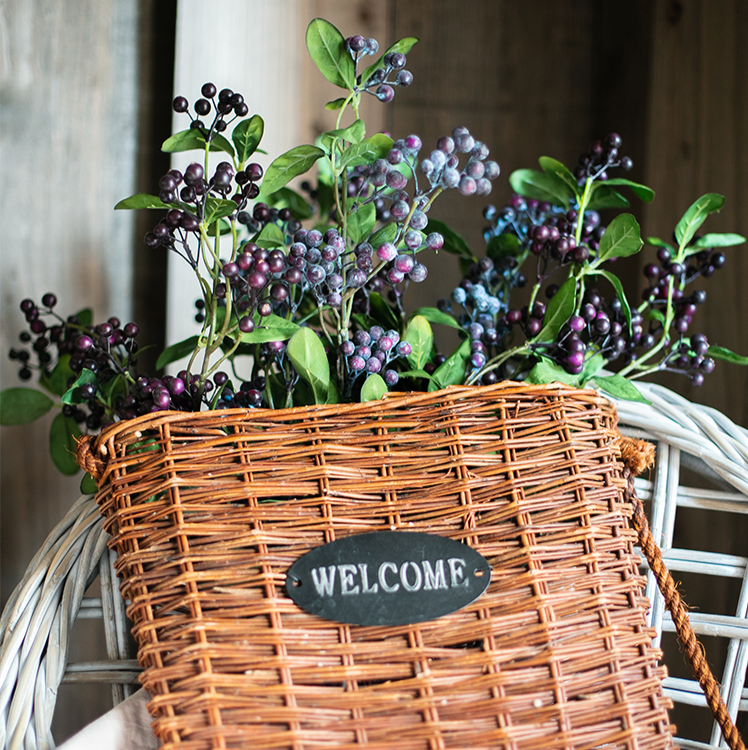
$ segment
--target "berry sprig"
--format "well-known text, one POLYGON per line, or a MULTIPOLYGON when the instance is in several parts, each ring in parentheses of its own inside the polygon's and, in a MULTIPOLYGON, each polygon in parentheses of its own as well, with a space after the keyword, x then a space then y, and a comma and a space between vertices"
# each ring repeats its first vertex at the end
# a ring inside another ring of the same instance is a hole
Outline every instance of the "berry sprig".
POLYGON ((379 54, 377 40, 343 35, 327 21, 316 19, 307 27, 307 49, 321 73, 344 94, 325 106, 338 112, 336 127, 274 159, 265 170, 251 159, 263 139, 264 123, 237 92, 205 82, 193 103, 178 95, 172 109, 189 117, 189 126, 164 142, 165 152, 197 151, 202 154, 182 171, 173 168, 160 178, 156 194, 137 194, 118 203, 118 209, 149 208, 161 216, 143 241, 152 250, 169 250, 184 258, 195 274, 200 291, 194 307, 198 333, 167 348, 158 358, 155 375, 139 369, 138 325, 113 318, 95 325, 90 310, 62 318, 53 293, 20 304, 28 325, 10 354, 24 383, 37 376, 42 389, 12 388, 0 393, 0 423, 28 422, 58 405, 51 442, 54 460, 65 473, 74 473, 70 445, 80 433, 156 411, 299 406, 381 398, 391 389, 437 389, 460 383, 489 384, 506 377, 537 383, 561 380, 579 386, 591 383, 619 397, 642 398, 630 381, 659 370, 685 374, 697 386, 714 370, 717 358, 748 364, 748 359, 710 344, 701 333, 689 333, 706 292, 688 286, 726 265, 725 247, 745 241, 738 234, 697 234, 706 216, 720 209, 725 199, 713 193, 698 199, 678 223, 672 244, 651 237, 645 241, 657 248, 657 260, 643 267, 648 284, 637 307, 631 304, 609 263, 640 251, 643 243, 635 217, 623 212, 604 224, 602 211, 628 206, 622 187, 648 202, 654 195, 649 188, 616 175, 633 167, 616 133, 592 144, 573 172, 556 160, 541 156, 541 171, 517 170, 508 178, 515 193, 506 207, 485 207, 487 256, 478 259, 460 237, 431 216, 434 203, 446 189, 465 197, 489 195, 500 170, 486 146, 463 126, 441 136, 430 151, 416 133, 394 140, 386 133, 368 134, 359 114, 362 95, 370 94, 386 104, 414 79, 405 64, 416 38, 402 38, 364 68, 363 59, 379 54), (444 250, 458 255, 464 276, 449 298, 409 314, 403 299, 410 284, 427 281, 430 253, 444 250), (439 324, 457 329, 461 341, 452 353, 440 353, 431 325, 439 324), (516 305, 515 290, 529 286, 528 304, 516 305), (213 168, 208 159, 211 151, 225 155, 213 168), (300 177, 303 196, 289 186, 300 177), (175 375, 164 369, 182 361, 175 375))
POLYGON ((639 398, 630 381, 657 371, 684 373, 698 387, 715 368, 715 357, 741 363, 745 359, 719 347, 710 347, 704 334, 687 335, 698 306, 706 301, 704 290, 689 292, 685 288, 701 276, 709 276, 727 262, 721 248, 745 241, 735 234, 714 234, 699 238, 695 233, 709 214, 720 209, 725 199, 713 193, 702 197, 690 207, 675 229, 677 248, 652 237, 646 241, 658 247, 658 264, 650 263, 643 268, 649 284, 638 307, 631 306, 619 280, 607 267, 610 261, 637 253, 642 246, 638 225, 630 214, 621 214, 604 227, 598 209, 628 204, 613 187, 626 186, 646 201, 654 196, 647 187, 608 174, 613 167, 632 168, 631 159, 618 157, 621 137, 615 133, 593 144, 573 175, 558 161, 543 156, 540 161, 544 171, 518 170, 509 180, 518 192, 501 211, 490 205, 483 212, 490 225, 484 230, 489 257, 473 264, 450 300, 442 300, 437 309, 454 317, 466 333, 471 348, 465 352, 468 382, 493 383, 497 375, 543 383, 558 379, 580 386, 592 382, 620 397, 639 398), (520 309, 510 306, 511 289, 528 284, 527 277, 533 280, 529 304, 520 309), (602 368, 618 369, 617 375, 601 374, 602 368))

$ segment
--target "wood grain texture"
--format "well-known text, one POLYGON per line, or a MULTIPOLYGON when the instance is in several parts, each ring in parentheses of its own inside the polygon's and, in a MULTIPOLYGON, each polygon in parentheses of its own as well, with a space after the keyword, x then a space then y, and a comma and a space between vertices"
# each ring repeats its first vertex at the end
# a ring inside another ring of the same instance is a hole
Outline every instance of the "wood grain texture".
MULTIPOLYGON (((652 68, 648 106, 648 126, 646 182, 658 192, 654 203, 644 211, 646 233, 668 239, 679 217, 692 202, 705 192, 718 192, 726 196, 726 206, 703 226, 705 231, 733 231, 748 237, 748 188, 745 177, 748 166, 748 147, 745 136, 748 128, 748 54, 743 43, 748 27, 748 7, 739 0, 684 0, 680 2, 661 0, 655 4, 652 68)), ((728 266, 710 278, 693 284, 707 290, 708 304, 694 316, 693 332, 702 330, 711 342, 748 355, 748 295, 744 289, 748 275, 748 247, 727 248, 728 266)), ((692 400, 718 408, 739 424, 748 425, 748 368, 720 363, 703 388, 695 389, 673 378, 666 383, 692 400)))
MULTIPOLYGON (((139 4, 128 0, 7 0, 0 5, 1 40, 0 105, 2 131, 0 162, 2 229, 0 264, 0 311, 2 318, 0 373, 3 388, 18 385, 17 366, 6 357, 25 321, 17 307, 25 296, 39 301, 44 292, 56 290, 65 315, 91 305, 102 319, 114 314, 129 318, 131 310, 132 215, 111 210, 117 200, 133 192, 136 147, 139 4)), ((2 542, 2 601, 7 598, 45 537, 78 496, 80 477, 62 478, 51 465, 47 449, 50 419, 25 427, 3 427, 0 433, 2 542)), ((109 691, 75 687, 59 703, 58 741, 111 705, 109 691)), ((82 642, 91 659, 104 652, 103 641, 90 626, 82 642)))
MULTIPOLYGON (((429 152, 438 138, 463 124, 476 138, 486 143, 503 170, 489 199, 479 197, 463 198, 454 189, 441 196, 429 215, 443 221, 464 238, 479 257, 484 251, 482 210, 487 201, 501 206, 511 195, 507 176, 520 167, 536 167, 538 157, 544 154, 572 162, 589 141, 591 114, 591 42, 592 3, 543 1, 522 3, 487 0, 473 0, 468 11, 462 3, 395 1, 393 38, 411 35, 422 39, 407 59, 415 78, 410 89, 398 91, 389 114, 389 128, 395 138, 418 132, 429 152)), ((443 253, 429 265, 428 283, 410 288, 409 306, 433 305, 438 297, 448 296, 460 279, 455 258, 443 253)))

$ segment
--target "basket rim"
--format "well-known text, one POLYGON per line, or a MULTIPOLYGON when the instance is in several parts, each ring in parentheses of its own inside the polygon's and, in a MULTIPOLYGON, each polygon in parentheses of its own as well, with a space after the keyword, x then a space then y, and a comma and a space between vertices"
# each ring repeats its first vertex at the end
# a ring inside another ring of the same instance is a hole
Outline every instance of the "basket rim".
POLYGON ((545 392, 549 395, 561 397, 574 396, 591 401, 615 410, 615 404, 600 392, 591 388, 580 388, 557 381, 545 384, 530 384, 520 381, 505 380, 491 385, 452 385, 432 391, 389 392, 376 401, 317 404, 278 409, 266 408, 233 408, 217 410, 187 411, 161 411, 148 413, 128 420, 121 420, 107 426, 98 434, 92 437, 92 451, 99 455, 101 446, 118 433, 127 434, 144 429, 150 429, 159 425, 181 421, 208 420, 223 418, 229 419, 241 414, 250 414, 258 419, 269 417, 275 422, 300 420, 309 415, 319 418, 343 413, 349 416, 360 412, 385 411, 391 406, 402 408, 433 400, 445 395, 453 398, 462 394, 466 396, 478 392, 489 394, 493 392, 510 396, 519 392, 545 392))

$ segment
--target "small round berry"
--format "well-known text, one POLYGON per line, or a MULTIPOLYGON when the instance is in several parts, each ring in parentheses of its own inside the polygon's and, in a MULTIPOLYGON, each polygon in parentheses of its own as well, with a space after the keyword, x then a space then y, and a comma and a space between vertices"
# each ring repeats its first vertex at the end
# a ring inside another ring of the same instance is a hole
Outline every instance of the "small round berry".
POLYGON ((411 85, 413 81, 413 74, 409 71, 404 69, 397 72, 395 79, 395 84, 403 87, 407 87, 411 85))
POLYGON ((467 196, 472 195, 476 193, 477 186, 475 180, 467 175, 465 174, 461 176, 458 186, 458 190, 462 195, 467 196))
POLYGON ((182 96, 178 96, 173 99, 172 107, 175 112, 180 113, 187 111, 189 104, 188 100, 182 96))
POLYGON ((249 316, 243 316, 239 321, 239 329, 244 333, 251 333, 255 328, 255 324, 253 319, 249 316))
POLYGON ((408 274, 409 279, 415 283, 419 283, 423 281, 427 278, 428 274, 428 270, 425 265, 420 263, 416 263, 408 274))
POLYGON ((194 105, 195 110, 197 114, 202 116, 207 115, 210 111, 211 107, 210 103, 207 99, 201 98, 196 101, 194 105))
POLYGON ((347 38, 345 42, 347 48, 352 52, 357 53, 364 51, 367 47, 367 42, 366 38, 360 35, 357 35, 347 38))
POLYGON ((53 308, 57 303, 57 297, 52 293, 46 293, 42 298, 42 303, 45 307, 49 308, 53 308))
POLYGON ((376 93, 377 98, 384 103, 388 103, 392 101, 394 97, 394 90, 391 85, 386 84, 382 84, 377 88, 376 93))
POLYGON ((397 70, 404 68, 407 62, 406 56, 402 53, 398 52, 393 52, 387 54, 384 59, 385 64, 386 64, 397 70))
POLYGON ((394 260, 398 253, 397 248, 392 242, 385 242, 378 248, 376 252, 379 259, 384 262, 388 262, 394 260))

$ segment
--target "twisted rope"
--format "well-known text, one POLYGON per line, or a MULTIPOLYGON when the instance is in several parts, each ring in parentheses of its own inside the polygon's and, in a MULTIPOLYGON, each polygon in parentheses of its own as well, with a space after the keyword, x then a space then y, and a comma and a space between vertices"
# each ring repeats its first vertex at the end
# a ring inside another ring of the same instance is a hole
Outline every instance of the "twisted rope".
POLYGON ((622 438, 621 443, 621 454, 625 467, 624 474, 628 483, 624 495, 633 507, 633 523, 638 535, 640 546, 653 573, 676 628, 677 637, 688 658, 690 666, 704 693, 709 707, 722 730, 723 735, 731 750, 746 750, 745 744, 730 716, 720 693, 719 685, 712 672, 690 624, 686 606, 653 538, 643 504, 635 493, 634 477, 653 463, 654 447, 645 441, 622 438))

